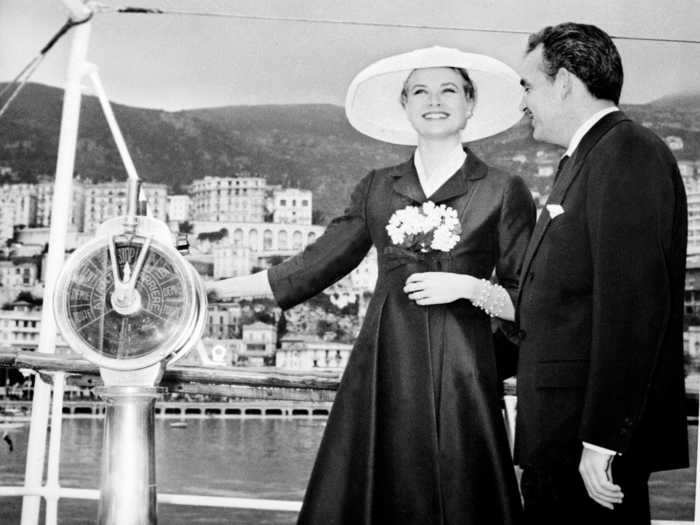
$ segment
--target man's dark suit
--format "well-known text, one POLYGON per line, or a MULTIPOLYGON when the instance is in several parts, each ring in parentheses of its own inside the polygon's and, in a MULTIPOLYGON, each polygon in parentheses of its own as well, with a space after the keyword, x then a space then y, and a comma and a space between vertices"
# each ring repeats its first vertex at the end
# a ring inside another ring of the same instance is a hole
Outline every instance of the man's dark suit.
MULTIPOLYGON (((682 325, 687 226, 687 208, 683 184, 673 155, 659 138, 618 111, 604 116, 584 137, 556 180, 547 205, 560 205, 564 212, 555 217, 545 208, 537 223, 523 265, 517 315, 523 335, 518 364, 518 405, 516 429, 516 462, 530 472, 567 471, 579 494, 583 488, 576 470, 584 441, 622 453, 612 464, 628 465, 645 484, 649 472, 687 466, 688 454, 684 396, 682 325)), ((523 478, 523 492, 528 505, 528 491, 537 492, 523 478)), ((578 511, 572 507, 569 512, 572 520, 578 511)), ((633 491, 631 487, 625 493, 625 501, 633 491)))

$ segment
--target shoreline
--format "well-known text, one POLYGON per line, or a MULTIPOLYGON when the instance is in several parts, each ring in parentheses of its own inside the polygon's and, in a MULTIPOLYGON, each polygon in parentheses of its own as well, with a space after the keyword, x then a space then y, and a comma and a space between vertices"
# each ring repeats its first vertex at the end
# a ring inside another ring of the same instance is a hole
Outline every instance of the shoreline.
MULTIPOLYGON (((155 403, 155 419, 203 419, 216 418, 227 419, 256 417, 261 418, 328 418, 332 404, 330 401, 291 401, 269 400, 233 400, 220 402, 210 401, 161 401, 155 403)), ((103 419, 105 412, 105 402, 100 400, 83 400, 79 401, 63 401, 63 419, 103 419)), ((4 423, 27 422, 31 420, 32 401, 2 400, 0 404, 0 426, 4 423)))

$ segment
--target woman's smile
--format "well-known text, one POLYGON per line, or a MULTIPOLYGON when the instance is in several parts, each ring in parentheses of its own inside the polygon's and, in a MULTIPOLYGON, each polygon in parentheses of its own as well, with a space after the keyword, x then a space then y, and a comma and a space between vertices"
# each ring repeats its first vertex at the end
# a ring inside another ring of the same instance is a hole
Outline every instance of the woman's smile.
POLYGON ((449 118, 450 114, 446 112, 442 111, 429 111, 431 112, 427 112, 422 115, 423 118, 429 120, 440 120, 449 118))

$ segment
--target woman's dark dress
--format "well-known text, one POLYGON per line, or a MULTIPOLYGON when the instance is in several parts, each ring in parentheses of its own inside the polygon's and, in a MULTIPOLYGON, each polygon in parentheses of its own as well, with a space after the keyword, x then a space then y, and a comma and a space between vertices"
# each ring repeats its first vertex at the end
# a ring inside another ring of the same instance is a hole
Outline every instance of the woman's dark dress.
POLYGON ((374 243, 378 252, 379 273, 376 288, 342 380, 324 434, 299 517, 299 524, 328 525, 360 525, 371 524, 506 525, 519 521, 520 503, 501 413, 490 319, 467 300, 427 307, 418 306, 402 291, 407 276, 418 271, 441 270, 489 278, 495 268, 499 283, 513 295, 517 287, 520 265, 535 218, 533 201, 522 180, 488 167, 468 150, 466 163, 429 200, 455 208, 460 216, 463 229, 459 243, 448 255, 417 257, 393 246, 385 228, 394 211, 426 201, 412 161, 369 173, 354 190, 348 210, 331 223, 324 234, 300 254, 269 270, 269 278, 276 300, 285 309, 315 295, 355 268, 374 243))

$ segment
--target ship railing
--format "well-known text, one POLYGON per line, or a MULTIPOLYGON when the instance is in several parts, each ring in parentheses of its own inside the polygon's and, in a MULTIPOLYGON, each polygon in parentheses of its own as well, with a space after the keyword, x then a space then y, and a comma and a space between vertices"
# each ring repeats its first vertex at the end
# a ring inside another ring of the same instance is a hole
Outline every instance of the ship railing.
MULTIPOLYGON (((280 371, 274 368, 258 369, 249 368, 241 369, 187 366, 172 366, 165 371, 161 384, 168 392, 193 395, 222 396, 248 399, 314 402, 332 402, 339 380, 339 373, 331 372, 310 373, 289 371, 280 371)), ((83 359, 44 353, 10 350, 0 350, 0 366, 34 370, 42 380, 52 386, 50 418, 51 430, 49 441, 45 482, 39 486, 0 486, 0 497, 35 496, 43 498, 46 504, 45 524, 56 525, 58 501, 63 498, 86 500, 99 500, 99 490, 61 487, 59 481, 60 448, 65 386, 82 382, 86 376, 93 376, 95 386, 100 383, 99 368, 83 359)), ((156 500, 160 503, 177 505, 276 511, 298 512, 302 506, 300 501, 253 498, 225 497, 189 494, 158 493, 156 500)), ((33 461, 32 457, 27 457, 27 462, 33 461)), ((43 470, 43 465, 38 465, 39 470, 43 470)))
MULTIPOLYGON (((273 368, 221 368, 174 365, 165 371, 161 384, 168 392, 194 395, 221 396, 247 399, 313 402, 328 402, 333 400, 340 378, 338 372, 326 371, 313 372, 280 370, 273 368)), ((81 358, 12 350, 0 350, 0 366, 34 370, 46 382, 52 385, 51 425, 45 482, 39 486, 0 486, 0 497, 34 496, 44 498, 46 505, 45 524, 53 525, 57 524, 57 508, 59 499, 99 500, 100 493, 98 489, 69 488, 60 486, 59 475, 61 431, 65 385, 84 383, 84 376, 93 376, 95 385, 100 383, 99 368, 81 358)), ((158 493, 157 502, 163 504, 297 513, 301 507, 301 501, 164 493, 158 493)), ((513 382, 505 382, 504 417, 511 446, 514 433, 516 400, 513 382)), ((692 521, 654 520, 653 525, 691 525, 692 521)))

